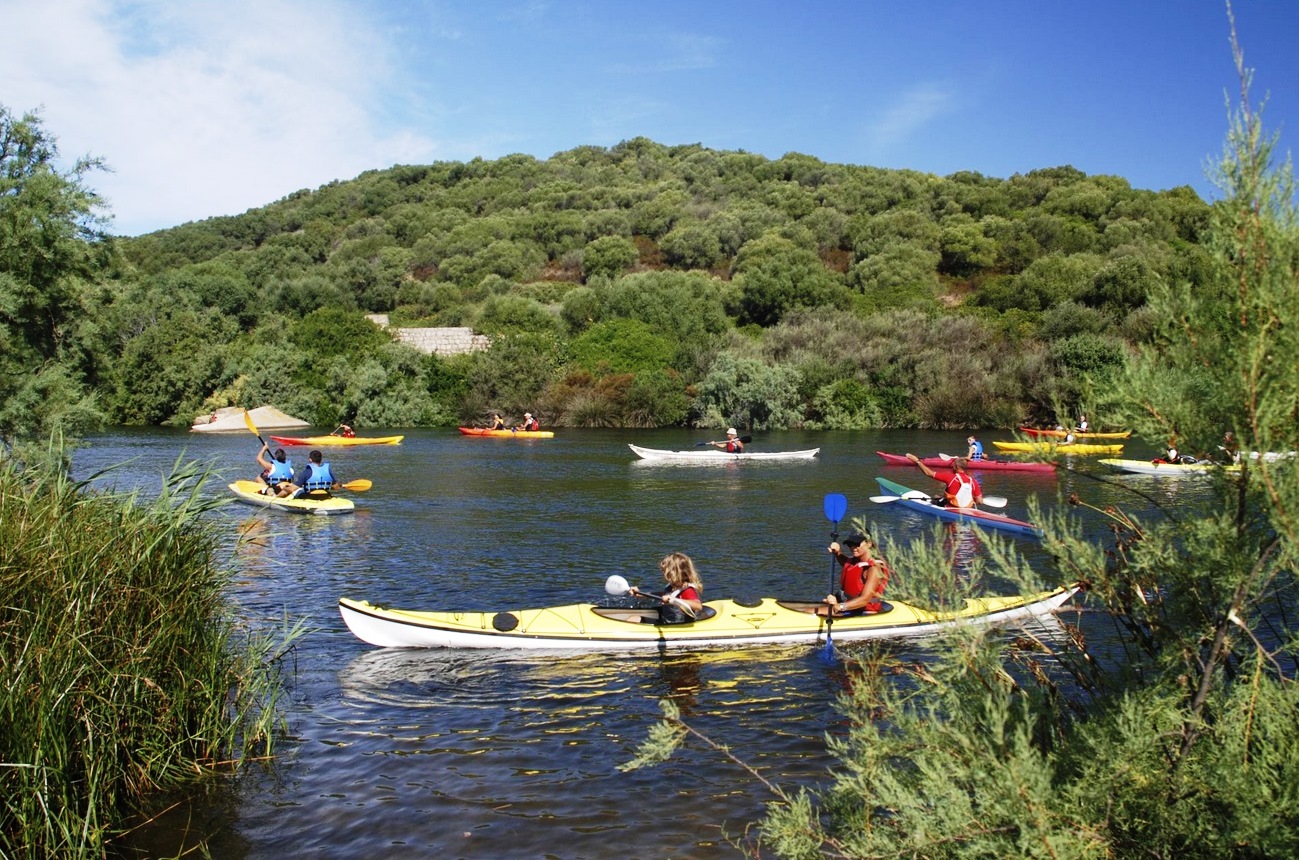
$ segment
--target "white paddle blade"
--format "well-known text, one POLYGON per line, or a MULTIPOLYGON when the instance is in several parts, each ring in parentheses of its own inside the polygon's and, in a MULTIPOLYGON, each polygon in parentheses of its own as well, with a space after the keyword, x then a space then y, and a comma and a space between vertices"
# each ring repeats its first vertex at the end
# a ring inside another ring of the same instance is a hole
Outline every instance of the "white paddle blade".
POLYGON ((625 578, 619 575, 612 575, 606 580, 605 589, 608 594, 614 596, 622 596, 628 593, 631 587, 625 578))
POLYGON ((920 500, 929 501, 932 497, 928 494, 917 490, 913 490, 905 493, 900 497, 907 500, 920 500))
POLYGON ((869 497, 869 500, 874 503, 889 503, 897 501, 901 499, 901 497, 894 495, 878 495, 869 497))
POLYGON ((945 461, 950 461, 956 458, 946 453, 940 453, 936 456, 945 461))
POLYGON ((1005 508, 1008 502, 1007 498, 998 496, 989 496, 985 495, 982 499, 982 503, 990 507, 1005 508))

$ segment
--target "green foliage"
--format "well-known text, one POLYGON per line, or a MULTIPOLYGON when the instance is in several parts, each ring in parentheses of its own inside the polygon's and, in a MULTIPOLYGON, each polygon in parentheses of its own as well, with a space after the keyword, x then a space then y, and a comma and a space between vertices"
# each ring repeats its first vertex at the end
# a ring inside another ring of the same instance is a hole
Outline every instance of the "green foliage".
POLYGON ((271 753, 282 724, 278 656, 301 632, 288 630, 281 643, 249 638, 240 629, 225 596, 230 573, 214 565, 215 535, 205 523, 213 503, 203 484, 206 476, 193 466, 176 466, 155 503, 140 505, 137 499, 93 493, 56 473, 21 472, 0 465, 0 632, 4 684, 0 684, 0 855, 7 857, 101 857, 131 816, 154 807, 157 795, 192 788, 204 778, 271 753))
POLYGON ((84 303, 88 280, 112 257, 101 230, 101 199, 84 184, 86 175, 103 166, 98 160, 79 158, 67 172, 57 170, 57 142, 44 128, 38 114, 30 113, 18 118, 0 104, 0 438, 34 440, 66 427, 67 402, 33 402, 28 378, 36 373, 46 375, 47 383, 36 387, 53 391, 47 380, 60 379, 59 388, 81 404, 77 411, 87 418, 93 407, 77 389, 80 340, 90 317, 84 303))
POLYGON ((764 327, 776 324, 789 310, 827 305, 841 308, 847 306, 847 294, 835 276, 827 271, 815 253, 779 236, 769 235, 748 243, 741 249, 735 263, 736 279, 741 291, 741 323, 753 323, 764 327))
POLYGON ((700 381, 696 407, 700 414, 700 426, 716 427, 737 426, 756 431, 777 427, 798 426, 802 420, 802 408, 797 397, 799 378, 796 370, 783 366, 773 367, 753 359, 737 358, 729 352, 719 354, 706 376, 700 381))
POLYGON ((621 318, 594 325, 572 341, 569 347, 569 356, 573 364, 592 373, 634 373, 662 369, 670 364, 676 352, 676 346, 667 338, 654 334, 649 325, 638 320, 621 318))
POLYGON ((639 252, 634 243, 622 236, 601 236, 588 243, 583 251, 582 266, 586 279, 603 276, 612 278, 620 275, 636 263, 639 257, 639 252))

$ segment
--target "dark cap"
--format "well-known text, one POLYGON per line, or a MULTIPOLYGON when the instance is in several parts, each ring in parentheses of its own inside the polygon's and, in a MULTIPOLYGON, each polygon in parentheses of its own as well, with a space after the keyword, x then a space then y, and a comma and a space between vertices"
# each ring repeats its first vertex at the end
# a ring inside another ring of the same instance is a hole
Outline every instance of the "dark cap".
POLYGON ((862 533, 854 531, 844 538, 843 545, 855 547, 868 540, 869 540, 869 536, 862 533))

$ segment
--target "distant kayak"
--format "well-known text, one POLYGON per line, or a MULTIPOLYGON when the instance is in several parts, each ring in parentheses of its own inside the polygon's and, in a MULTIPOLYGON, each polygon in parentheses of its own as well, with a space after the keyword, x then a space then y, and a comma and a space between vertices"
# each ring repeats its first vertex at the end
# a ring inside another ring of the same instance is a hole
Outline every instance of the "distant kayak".
POLYGON ((1041 529, 1027 522, 975 508, 961 508, 953 506, 936 505, 928 494, 877 476, 876 481, 885 492, 898 497, 890 502, 915 511, 951 521, 972 523, 981 527, 1011 532, 1026 536, 1041 537, 1041 529))
POLYGON ((1154 475, 1169 477, 1175 477, 1187 475, 1207 475, 1238 472, 1242 469, 1239 464, 1225 465, 1212 462, 1180 463, 1172 463, 1161 460, 1101 459, 1099 463, 1115 470, 1131 474, 1154 475))
POLYGON ((295 446, 311 446, 315 447, 336 446, 389 445, 399 444, 405 437, 401 435, 380 437, 363 437, 359 436, 349 437, 333 435, 306 437, 291 437, 271 435, 270 439, 277 444, 295 446))
POLYGON ((457 428, 461 434, 469 436, 478 436, 498 438, 553 438, 553 431, 537 431, 511 430, 507 429, 499 430, 484 428, 462 427, 457 428))
MULTIPOLYGON (((1092 431, 1073 431, 1074 438, 1085 439, 1126 439, 1130 437, 1131 431, 1096 432, 1092 431)), ((1018 431, 1033 437, 1064 438, 1070 432, 1064 430, 1031 428, 1027 427, 1020 427, 1018 431)))
POLYGON ((645 448, 629 444, 629 448, 639 457, 645 460, 687 462, 730 462, 734 461, 810 459, 817 457, 820 448, 793 451, 773 452, 729 452, 713 447, 677 451, 645 448))
MULTIPOLYGON (((1029 462, 982 459, 964 459, 966 470, 1048 472, 1055 472, 1056 466, 1052 463, 1029 462)), ((876 453, 889 465, 912 466, 912 462, 905 456, 877 451, 876 453)), ((921 462, 932 468, 950 468, 952 460, 939 457, 921 458, 921 462)))
POLYGON ((1121 454, 1124 446, 1120 444, 1103 444, 1081 443, 1059 444, 1052 441, 1026 442, 1012 442, 994 441, 993 445, 999 450, 1007 452, 1043 454, 1052 456, 1061 455, 1121 454))
POLYGON ((334 495, 323 499, 303 498, 283 498, 260 494, 261 484, 250 480, 239 480, 227 485, 238 500, 246 504, 297 514, 330 515, 352 513, 355 508, 354 501, 334 495))

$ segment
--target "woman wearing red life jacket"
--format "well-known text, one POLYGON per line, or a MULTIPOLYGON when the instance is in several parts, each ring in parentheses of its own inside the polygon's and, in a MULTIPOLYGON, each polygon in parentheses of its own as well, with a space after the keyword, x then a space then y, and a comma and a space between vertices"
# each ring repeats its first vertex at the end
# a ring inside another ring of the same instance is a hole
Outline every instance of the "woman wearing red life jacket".
POLYGON ((853 532, 844 539, 843 546, 849 549, 852 555, 844 555, 838 542, 832 542, 827 550, 842 564, 840 591, 827 596, 823 602, 827 605, 816 609, 816 614, 838 616, 876 613, 883 607, 880 601, 888 581, 890 571, 886 562, 874 556, 873 551, 877 548, 869 535, 853 532))
POLYGON ((965 472, 963 458, 954 458, 951 462, 951 469, 934 470, 922 462, 915 454, 907 453, 907 458, 917 465, 928 476, 945 484, 944 491, 946 504, 954 507, 967 508, 982 503, 983 497, 980 485, 974 478, 965 472))

